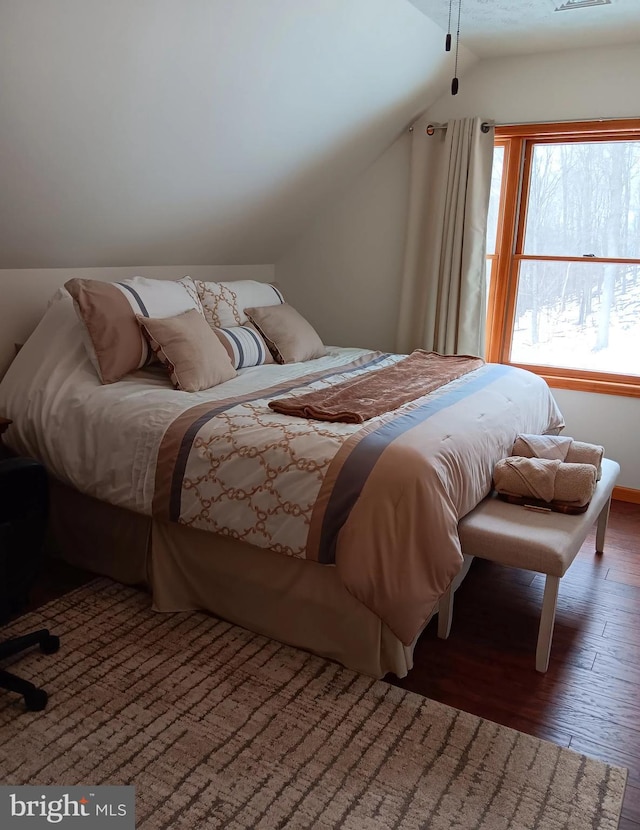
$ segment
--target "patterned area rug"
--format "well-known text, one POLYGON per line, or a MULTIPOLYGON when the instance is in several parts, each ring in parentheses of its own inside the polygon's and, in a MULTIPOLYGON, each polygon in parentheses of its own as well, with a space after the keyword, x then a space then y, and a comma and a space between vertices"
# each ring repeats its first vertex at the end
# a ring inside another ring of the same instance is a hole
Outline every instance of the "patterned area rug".
POLYGON ((353 828, 406 828, 499 830, 513 828, 616 830, 627 772, 358 674, 331 662, 254 634, 201 613, 156 614, 150 610, 148 596, 101 578, 4 628, 2 637, 46 626, 63 639, 59 653, 47 656, 35 651, 21 658, 15 671, 48 689, 50 701, 44 713, 25 712, 21 698, 0 691, 0 781, 5 784, 135 784, 139 830, 171 830, 199 828, 353 828))

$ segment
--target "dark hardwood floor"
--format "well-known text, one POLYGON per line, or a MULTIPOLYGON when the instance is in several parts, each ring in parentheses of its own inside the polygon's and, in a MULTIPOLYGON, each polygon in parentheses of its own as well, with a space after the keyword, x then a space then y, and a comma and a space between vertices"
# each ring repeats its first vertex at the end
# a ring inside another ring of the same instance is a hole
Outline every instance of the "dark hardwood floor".
MULTIPOLYGON (((640 830, 640 505, 613 502, 604 556, 593 555, 595 537, 592 533, 561 583, 549 671, 544 676, 535 671, 534 658, 544 579, 539 575, 476 560, 455 598, 453 626, 449 640, 438 641, 434 619, 417 644, 414 668, 404 680, 391 680, 399 686, 519 730, 573 748, 591 756, 628 767, 629 777, 619 830, 640 830)), ((92 575, 50 559, 32 595, 33 608, 87 581, 92 575)))

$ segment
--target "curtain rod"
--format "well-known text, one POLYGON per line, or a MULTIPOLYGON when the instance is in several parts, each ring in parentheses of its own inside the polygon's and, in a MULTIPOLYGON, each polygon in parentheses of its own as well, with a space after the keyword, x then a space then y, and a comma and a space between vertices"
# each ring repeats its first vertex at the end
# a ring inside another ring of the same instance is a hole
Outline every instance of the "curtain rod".
MULTIPOLYGON (((434 134, 436 130, 441 130, 447 128, 447 122, 443 123, 429 123, 425 129, 426 134, 430 136, 434 134)), ((481 131, 484 133, 488 133, 492 124, 486 122, 482 122, 481 127, 481 131)), ((414 127, 412 124, 409 128, 409 132, 414 132, 414 127)))
MULTIPOLYGON (((446 129, 447 125, 446 123, 444 124, 435 124, 437 125, 429 124, 426 128, 426 134, 430 136, 434 134, 436 129, 446 129)), ((484 134, 488 133, 492 125, 492 124, 483 121, 481 124, 481 130, 484 134)))

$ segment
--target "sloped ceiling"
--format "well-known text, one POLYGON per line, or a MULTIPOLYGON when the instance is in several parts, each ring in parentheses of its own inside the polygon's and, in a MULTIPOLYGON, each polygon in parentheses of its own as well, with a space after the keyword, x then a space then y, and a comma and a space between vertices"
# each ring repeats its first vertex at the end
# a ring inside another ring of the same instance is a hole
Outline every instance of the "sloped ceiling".
POLYGON ((404 0, 55 0, 0 0, 0 268, 197 263, 273 262, 324 198, 373 160, 420 110, 436 99, 450 81, 451 69, 442 51, 443 30, 404 0))

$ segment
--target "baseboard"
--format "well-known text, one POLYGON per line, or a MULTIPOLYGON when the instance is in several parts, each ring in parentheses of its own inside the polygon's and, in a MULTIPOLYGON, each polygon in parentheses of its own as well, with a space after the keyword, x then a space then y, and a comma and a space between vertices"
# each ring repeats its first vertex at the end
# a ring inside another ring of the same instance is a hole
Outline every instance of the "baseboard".
POLYGON ((613 491, 612 498, 620 501, 637 504, 640 504, 640 489, 616 486, 613 491))

